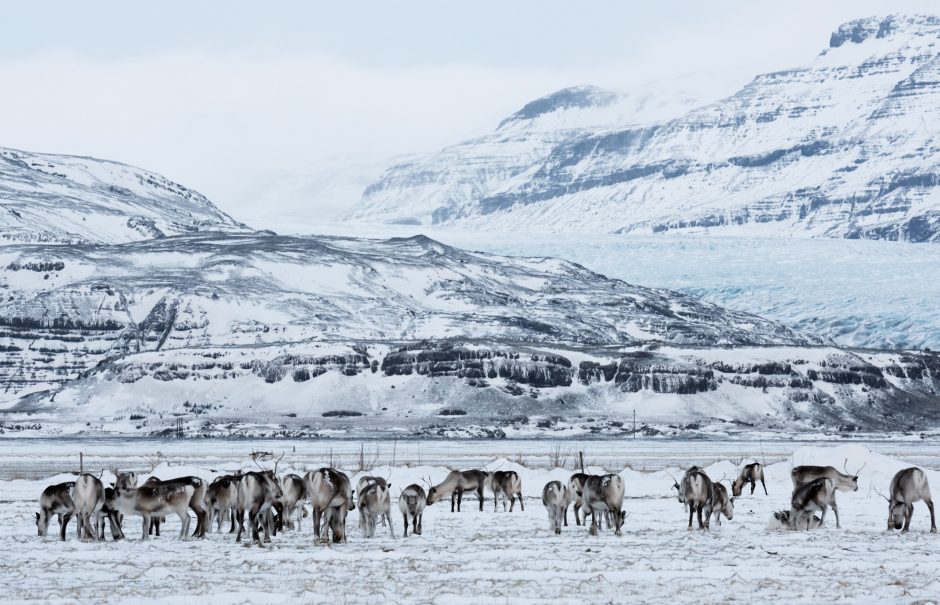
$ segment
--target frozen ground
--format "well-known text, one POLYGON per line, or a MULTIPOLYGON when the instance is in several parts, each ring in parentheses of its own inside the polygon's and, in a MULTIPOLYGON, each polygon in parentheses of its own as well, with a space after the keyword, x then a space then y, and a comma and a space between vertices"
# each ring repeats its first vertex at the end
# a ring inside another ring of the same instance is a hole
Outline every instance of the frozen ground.
MULTIPOLYGON (((882 348, 940 348, 940 316, 936 312, 936 302, 940 297, 940 246, 886 241, 672 235, 660 236, 560 235, 473 233, 413 226, 355 226, 354 232, 363 236, 412 235, 419 232, 451 245, 499 254, 531 256, 551 256, 577 262, 594 271, 638 285, 677 290, 732 309, 754 313, 832 339, 843 345, 882 348)), ((315 232, 349 234, 350 225, 317 225, 315 232)))
POLYGON ((381 530, 368 542, 359 536, 356 512, 349 517, 349 544, 331 547, 314 545, 309 524, 299 533, 282 533, 266 548, 238 546, 228 533, 182 542, 173 536, 179 525, 169 520, 163 537, 143 544, 137 540, 137 520, 125 522, 131 538, 119 543, 82 544, 70 530, 67 543, 36 537, 33 516, 41 487, 67 478, 48 471, 42 479, 29 478, 31 468, 49 461, 68 471, 78 448, 87 451, 87 467, 111 466, 149 470, 162 477, 252 467, 245 453, 261 448, 287 452, 284 464, 300 470, 326 464, 330 449, 342 468, 358 476, 359 443, 307 442, 99 442, 83 444, 16 441, 0 445, 0 520, 8 529, 0 535, 0 599, 11 602, 218 603, 357 602, 635 602, 926 603, 940 600, 936 553, 940 536, 930 534, 926 508, 918 503, 910 535, 885 532, 885 504, 872 488, 885 491, 893 473, 914 461, 925 467, 936 490, 940 480, 936 467, 940 446, 919 441, 819 447, 780 442, 609 442, 561 443, 561 453, 583 447, 590 463, 621 471, 626 483, 628 517, 623 538, 606 532, 593 538, 572 523, 560 536, 551 535, 539 496, 545 481, 570 475, 573 456, 565 469, 548 470, 555 444, 547 442, 448 442, 366 443, 363 456, 377 474, 390 477, 393 491, 429 475, 436 481, 445 476, 445 461, 459 467, 486 460, 487 468, 511 468, 521 473, 526 497, 526 512, 494 513, 489 493, 482 514, 471 496, 459 515, 440 503, 426 510, 423 536, 401 539, 401 517, 393 516, 396 540, 381 530), (670 465, 669 472, 677 474, 680 459, 706 464, 711 477, 731 476, 741 458, 760 457, 767 456, 769 497, 759 494, 738 499, 734 518, 711 532, 687 531, 682 506, 673 498, 668 470, 638 471, 670 465), (844 529, 827 528, 806 534, 767 530, 772 511, 788 505, 790 463, 846 464, 851 471, 865 463, 859 492, 838 495, 844 529), (369 459, 376 446, 382 461, 369 459))

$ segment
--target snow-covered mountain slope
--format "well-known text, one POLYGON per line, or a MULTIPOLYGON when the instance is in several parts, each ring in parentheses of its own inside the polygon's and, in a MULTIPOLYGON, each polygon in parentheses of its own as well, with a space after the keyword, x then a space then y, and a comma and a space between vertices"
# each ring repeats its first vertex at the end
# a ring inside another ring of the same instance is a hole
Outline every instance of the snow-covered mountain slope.
POLYGON ((0 243, 21 242, 76 243, 119 243, 203 231, 249 231, 246 227, 222 212, 202 195, 156 174, 119 163, 91 158, 34 153, 0 148, 0 243))
POLYGON ((473 338, 507 342, 618 345, 658 342, 701 345, 766 344, 816 344, 822 341, 750 314, 726 310, 674 292, 637 287, 593 273, 576 264, 549 258, 509 258, 457 250, 421 236, 380 241, 333 237, 288 237, 259 233, 178 236, 111 246, 28 245, 0 247, 0 288, 7 293, 0 302, 0 344, 5 350, 0 380, 7 398, 60 384, 106 359, 141 351, 190 347, 259 345, 311 341, 415 341, 424 339, 473 338))
POLYGON ((760 75, 734 95, 672 118, 576 122, 570 129, 564 125, 564 116, 608 106, 610 96, 591 88, 568 90, 539 100, 506 120, 494 134, 451 147, 431 156, 392 167, 364 192, 360 205, 346 217, 350 220, 392 223, 438 224, 475 229, 658 233, 677 230, 928 241, 940 241, 940 84, 940 18, 927 15, 861 19, 842 25, 832 34, 828 47, 807 67, 760 75))

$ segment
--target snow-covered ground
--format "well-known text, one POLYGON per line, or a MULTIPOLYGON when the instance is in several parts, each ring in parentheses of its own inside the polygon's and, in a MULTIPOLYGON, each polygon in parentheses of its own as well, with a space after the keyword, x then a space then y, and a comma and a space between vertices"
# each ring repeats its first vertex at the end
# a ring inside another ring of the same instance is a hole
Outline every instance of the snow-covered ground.
POLYGON ((5 442, 0 448, 0 520, 8 529, 0 535, 0 594, 7 602, 224 603, 341 602, 622 602, 762 602, 817 603, 936 602, 940 591, 935 554, 940 537, 930 534, 926 506, 917 503, 910 535, 886 532, 886 506, 875 490, 885 492, 893 473, 915 461, 927 470, 934 487, 940 485, 937 443, 893 442, 821 447, 781 442, 646 442, 642 441, 552 442, 293 442, 5 442), (239 546, 229 534, 213 534, 204 540, 178 541, 176 521, 169 520, 163 537, 141 544, 137 537, 138 521, 127 520, 128 541, 81 544, 70 530, 67 542, 36 537, 33 516, 42 487, 67 478, 50 470, 37 480, 32 470, 47 460, 64 472, 73 468, 77 451, 86 451, 86 468, 112 467, 150 471, 163 478, 194 473, 209 479, 217 471, 254 467, 245 456, 253 450, 286 451, 282 465, 297 471, 327 464, 331 452, 339 466, 357 478, 361 446, 366 467, 392 481, 392 492, 428 476, 439 482, 450 467, 484 461, 487 468, 519 471, 525 492, 525 512, 493 512, 489 493, 482 513, 471 495, 459 515, 440 502, 426 510, 423 536, 401 538, 402 520, 393 507, 395 540, 381 527, 372 541, 360 538, 355 511, 348 519, 349 544, 328 547, 314 544, 309 523, 298 533, 283 532, 266 548, 239 546), (586 529, 570 525, 558 536, 551 534, 539 494, 546 481, 569 477, 575 458, 569 454, 564 468, 550 468, 555 448, 563 455, 584 448, 591 471, 616 470, 625 478, 627 519, 624 535, 589 536, 586 529), (734 475, 738 462, 766 458, 769 497, 759 493, 738 499, 734 519, 708 533, 688 530, 682 507, 675 499, 670 474, 678 476, 680 463, 700 462, 714 479, 734 475), (829 464, 854 470, 864 465, 859 492, 838 494, 843 528, 836 530, 831 516, 826 528, 805 534, 767 529, 772 511, 788 507, 790 465, 807 463, 829 464))

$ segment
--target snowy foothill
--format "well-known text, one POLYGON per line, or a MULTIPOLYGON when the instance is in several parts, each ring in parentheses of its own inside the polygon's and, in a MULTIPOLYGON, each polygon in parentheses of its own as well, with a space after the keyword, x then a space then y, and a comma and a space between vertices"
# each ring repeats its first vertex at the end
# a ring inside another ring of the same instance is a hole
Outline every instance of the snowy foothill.
MULTIPOLYGON (((394 538, 380 525, 374 539, 362 539, 355 510, 347 520, 348 544, 315 545, 309 517, 300 531, 280 532, 267 547, 237 545, 232 534, 214 532, 204 539, 178 540, 178 521, 168 518, 162 537, 140 542, 138 518, 125 519, 126 541, 81 543, 70 525, 66 542, 37 536, 33 517, 43 487, 74 477, 61 444, 38 441, 5 444, 0 450, 0 519, 8 528, 0 537, 0 593, 10 602, 177 603, 199 598, 203 603, 360 602, 565 602, 787 602, 932 602, 940 593, 935 554, 940 537, 930 534, 927 507, 917 502, 910 534, 886 531, 887 507, 882 498, 895 472, 919 462, 936 490, 940 484, 940 472, 929 464, 939 451, 933 444, 875 443, 831 446, 793 444, 785 457, 786 443, 601 441, 592 443, 428 442, 419 447, 402 443, 285 442, 272 453, 286 452, 277 471, 301 473, 333 462, 355 481, 369 473, 391 481, 394 538), (624 480, 626 521, 622 538, 606 530, 594 538, 569 515, 569 525, 554 536, 540 498, 546 481, 568 479, 577 465, 575 448, 584 448, 589 473, 619 472, 624 480), (465 494, 461 513, 451 513, 449 501, 426 508, 422 536, 403 538, 397 496, 410 483, 440 482, 451 468, 466 467, 476 459, 488 470, 515 470, 522 479, 525 511, 495 512, 489 490, 481 513, 475 494, 465 494), (830 465, 853 472, 862 468, 858 492, 837 494, 843 529, 837 531, 831 512, 824 529, 802 533, 768 528, 773 512, 789 507, 792 465, 830 465), (671 486, 689 462, 701 464, 712 479, 727 481, 751 460, 766 461, 767 497, 760 488, 735 500, 734 518, 707 532, 685 529, 688 519, 671 486)), ((87 469, 104 466, 103 481, 110 481, 113 470, 134 470, 163 479, 194 474, 206 479, 237 469, 257 469, 248 454, 273 442, 168 442, 161 452, 153 442, 116 441, 88 443, 87 469)))

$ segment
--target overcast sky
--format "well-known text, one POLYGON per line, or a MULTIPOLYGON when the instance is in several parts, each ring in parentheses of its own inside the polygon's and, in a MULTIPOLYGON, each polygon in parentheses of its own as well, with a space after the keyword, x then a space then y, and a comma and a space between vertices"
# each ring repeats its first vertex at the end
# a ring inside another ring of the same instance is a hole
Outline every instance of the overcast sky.
POLYGON ((225 210, 255 226, 283 229, 300 213, 305 223, 334 214, 392 157, 430 150, 488 131, 527 101, 565 86, 591 83, 630 91, 655 80, 662 90, 677 87, 706 99, 731 92, 757 73, 806 64, 827 44, 830 32, 843 20, 892 12, 937 12, 928 1, 819 1, 557 2, 548 0, 440 2, 199 2, 163 0, 159 2, 5 2, 0 7, 0 145, 30 150, 97 156, 142 166, 203 192, 225 210))

